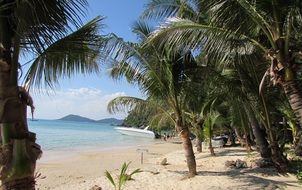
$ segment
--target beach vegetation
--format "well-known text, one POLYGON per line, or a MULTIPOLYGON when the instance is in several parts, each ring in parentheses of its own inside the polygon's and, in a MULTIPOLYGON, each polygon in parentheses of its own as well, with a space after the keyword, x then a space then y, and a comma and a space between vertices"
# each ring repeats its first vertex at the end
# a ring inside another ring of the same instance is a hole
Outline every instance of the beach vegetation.
MULTIPOLYGON (((237 107, 233 106, 235 113, 232 118, 237 120, 234 130, 237 136, 250 147, 249 141, 253 142, 252 132, 259 148, 265 145, 261 155, 271 158, 278 171, 286 171, 288 162, 283 152, 284 141, 280 139, 282 133, 288 128, 287 124, 280 125, 283 116, 278 109, 281 102, 288 104, 299 122, 297 130, 301 130, 301 115, 302 105, 301 92, 298 83, 301 79, 299 66, 301 62, 301 35, 300 31, 301 25, 301 3, 297 1, 284 2, 278 0, 262 2, 245 0, 231 1, 210 1, 206 0, 190 1, 177 1, 171 0, 168 4, 162 1, 150 1, 144 14, 145 17, 159 19, 163 21, 158 29, 149 38, 147 42, 155 44, 163 49, 168 49, 173 52, 178 52, 180 48, 193 51, 202 56, 210 63, 218 66, 220 72, 232 71, 237 77, 233 78, 233 83, 239 84, 243 93, 232 94, 233 87, 224 87, 226 93, 221 95, 229 94, 233 96, 224 96, 232 100, 237 99, 237 107), (267 142, 269 142, 270 155, 268 154, 267 142)), ((300 138, 295 140, 295 151, 297 155, 301 155, 300 138)), ((292 130, 293 136, 297 136, 296 131, 292 130)), ((230 107, 231 102, 227 101, 230 107)), ((291 124, 291 128, 295 127, 291 124)))
POLYGON ((182 140, 190 176, 196 175, 196 164, 192 144, 190 138, 189 124, 187 123, 188 118, 185 112, 186 84, 190 79, 186 76, 184 68, 191 69, 195 68, 195 63, 192 54, 184 51, 172 54, 168 51, 161 52, 157 47, 152 44, 143 45, 153 30, 144 20, 138 20, 133 27, 133 31, 137 34, 140 43, 132 43, 126 42, 116 36, 112 36, 112 41, 108 42, 109 55, 113 59, 112 64, 111 75, 113 79, 117 79, 124 77, 132 84, 136 84, 147 97, 146 99, 140 99, 133 97, 119 97, 112 100, 108 105, 108 110, 111 112, 119 111, 137 106, 148 107, 157 110, 155 117, 160 121, 169 119, 174 125, 182 140))
POLYGON ((1 188, 5 190, 8 189, 19 189, 30 190, 35 189, 35 179, 34 175, 35 171, 36 161, 42 154, 41 148, 36 142, 36 134, 29 131, 27 123, 27 106, 30 106, 32 114, 34 110, 33 101, 29 94, 29 89, 36 87, 42 91, 41 88, 53 89, 62 77, 70 77, 74 74, 79 73, 85 74, 92 73, 97 73, 99 69, 97 62, 100 54, 100 48, 104 38, 98 34, 103 18, 99 17, 94 18, 86 24, 82 23, 80 14, 84 17, 87 5, 87 0, 56 1, 52 0, 26 1, 0 1, 0 96, 0 103, 1 107, 0 122, 1 123, 0 172, 1 188), (33 59, 26 63, 20 63, 22 54, 33 59))
POLYGON ((129 166, 131 162, 125 163, 127 162, 124 162, 120 170, 120 174, 118 175, 116 181, 115 179, 110 173, 110 172, 106 170, 105 173, 106 178, 110 181, 110 183, 114 186, 115 190, 122 190, 125 185, 129 180, 133 180, 132 176, 135 174, 142 172, 142 170, 138 168, 139 169, 136 169, 129 174, 127 172, 129 166))

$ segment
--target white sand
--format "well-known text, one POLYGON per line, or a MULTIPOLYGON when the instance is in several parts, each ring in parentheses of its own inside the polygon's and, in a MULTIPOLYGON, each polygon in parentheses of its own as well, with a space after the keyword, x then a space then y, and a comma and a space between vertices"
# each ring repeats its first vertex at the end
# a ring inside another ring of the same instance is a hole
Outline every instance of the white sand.
POLYGON ((249 160, 247 154, 243 148, 225 148, 215 149, 217 157, 211 157, 208 151, 201 153, 196 153, 198 175, 194 178, 184 179, 187 169, 184 155, 182 149, 182 144, 166 143, 161 142, 156 144, 140 147, 134 147, 120 150, 81 152, 67 156, 41 160, 38 165, 38 171, 42 173, 41 177, 38 180, 38 189, 65 190, 88 190, 95 185, 101 186, 105 190, 113 190, 112 186, 104 176, 104 172, 106 169, 116 174, 124 161, 132 161, 130 172, 137 168, 141 168, 144 172, 137 174, 133 176, 134 180, 128 181, 124 189, 127 190, 200 190, 209 189, 213 190, 218 189, 266 189, 302 189, 295 176, 289 174, 285 176, 276 173, 273 168, 259 169, 261 168, 234 169, 226 168, 224 164, 226 160, 249 160), (140 154, 136 152, 137 148, 145 148, 149 150, 145 155, 145 160, 144 164, 140 165, 140 154), (169 165, 163 166, 158 164, 163 158, 167 158, 169 165))

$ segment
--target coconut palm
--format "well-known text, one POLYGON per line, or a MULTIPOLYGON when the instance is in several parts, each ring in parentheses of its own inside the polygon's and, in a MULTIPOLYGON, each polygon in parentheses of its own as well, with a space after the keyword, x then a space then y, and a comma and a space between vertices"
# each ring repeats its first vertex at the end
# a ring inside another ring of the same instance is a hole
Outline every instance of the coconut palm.
MULTIPOLYGON (((113 42, 108 43, 113 66, 111 73, 115 79, 124 76, 131 82, 137 84, 142 91, 148 96, 147 102, 153 102, 153 107, 157 107, 167 117, 174 121, 175 126, 182 140, 190 176, 196 175, 196 165, 195 158, 190 138, 189 137, 189 128, 186 122, 184 108, 182 83, 186 78, 183 72, 185 65, 189 67, 192 62, 192 56, 189 56, 187 52, 182 53, 172 54, 168 52, 160 52, 156 47, 151 44, 147 46, 141 46, 141 44, 129 44, 119 39, 113 38, 113 42)), ((138 21, 133 30, 140 36, 141 43, 145 41, 152 30, 144 21, 138 21)), ((124 104, 126 102, 118 102, 114 101, 118 104, 120 103, 124 104)))
MULTIPOLYGON (((226 58, 228 54, 234 51, 234 47, 240 46, 245 47, 240 53, 245 53, 259 51, 267 60, 263 62, 268 66, 264 76, 270 76, 274 85, 278 85, 282 87, 294 112, 301 124, 302 120, 302 95, 296 80, 300 78, 297 65, 301 63, 302 56, 301 51, 301 42, 302 36, 300 32, 302 20, 301 11, 302 3, 296 0, 284 2, 280 0, 265 1, 233 0, 235 1, 221 0, 206 1, 201 0, 193 2, 207 9, 208 21, 205 23, 197 22, 193 20, 178 18, 172 18, 154 35, 159 40, 157 44, 167 45, 176 44, 186 45, 192 47, 198 47, 203 46, 203 50, 215 55, 222 60, 226 58)), ((296 153, 302 156, 302 139, 296 148, 296 153)))
POLYGON ((34 176, 36 160, 40 157, 42 152, 40 146, 35 143, 36 138, 34 133, 32 133, 28 130, 26 118, 26 106, 29 105, 33 109, 33 102, 28 92, 28 88, 33 85, 41 86, 44 84, 53 87, 61 76, 70 76, 74 73, 90 73, 96 71, 98 67, 96 63, 102 38, 96 34, 101 18, 96 18, 83 27, 79 15, 83 16, 87 5, 85 0, 58 1, 50 0, 39 0, 41 1, 25 0, 20 1, 12 0, 8 1, 1 1, 0 6, 0 73, 0 97, 1 113, 0 121, 1 125, 0 170, 0 177, 2 185, 2 189, 35 189, 35 176, 34 176), (26 88, 19 86, 19 75, 23 69, 19 61, 20 53, 24 55, 35 57, 30 66, 26 78, 26 88), (76 31, 72 30, 74 27, 76 31))
POLYGON ((201 116, 204 120, 203 125, 203 132, 204 136, 208 141, 209 149, 212 156, 215 156, 214 149, 212 143, 212 138, 214 134, 214 127, 219 123, 221 116, 221 115, 217 110, 218 106, 216 104, 215 106, 216 102, 217 99, 211 99, 205 103, 201 112, 201 116))

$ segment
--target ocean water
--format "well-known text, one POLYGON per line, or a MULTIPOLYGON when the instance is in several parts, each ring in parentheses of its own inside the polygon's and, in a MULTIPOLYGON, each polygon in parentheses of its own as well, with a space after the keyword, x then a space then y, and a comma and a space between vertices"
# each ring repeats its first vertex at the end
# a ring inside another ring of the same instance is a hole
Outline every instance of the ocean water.
POLYGON ((37 140, 38 144, 42 146, 42 151, 60 151, 71 150, 92 149, 96 149, 105 150, 115 148, 127 147, 139 145, 150 144, 156 141, 153 139, 143 138, 131 136, 123 135, 114 130, 114 126, 107 124, 103 124, 88 122, 74 122, 70 121, 50 120, 40 120, 34 121, 28 120, 29 130, 37 134, 37 140))

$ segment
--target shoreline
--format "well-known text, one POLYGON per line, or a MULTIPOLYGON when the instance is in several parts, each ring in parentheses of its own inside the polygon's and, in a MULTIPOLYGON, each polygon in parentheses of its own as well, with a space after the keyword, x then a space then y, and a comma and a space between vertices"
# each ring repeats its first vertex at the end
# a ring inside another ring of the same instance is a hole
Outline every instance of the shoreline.
MULTIPOLYGON (((124 162, 131 162, 130 167, 143 167, 149 165, 148 160, 153 159, 159 156, 162 156, 168 153, 181 149, 183 145, 170 142, 159 141, 154 143, 150 144, 116 148, 108 150, 98 150, 92 149, 67 152, 63 155, 61 151, 50 153, 46 151, 43 157, 37 163, 37 172, 41 174, 37 181, 37 189, 74 189, 68 187, 75 184, 84 183, 89 180, 93 180, 97 177, 103 177, 105 170, 116 172, 124 162), (148 149, 148 153, 144 153, 144 164, 140 164, 141 154, 136 149, 148 149), (56 155, 56 153, 60 153, 60 155, 56 155)), ((83 189, 89 189, 88 187, 83 189)))
POLYGON ((281 175, 272 167, 268 168, 254 168, 251 160, 259 158, 258 152, 247 153, 245 149, 240 147, 218 148, 214 149, 217 156, 211 157, 209 151, 204 149, 202 153, 195 153, 198 174, 193 178, 185 178, 187 171, 187 167, 182 145, 171 141, 166 142, 162 141, 161 142, 149 145, 131 147, 125 149, 102 151, 81 152, 74 156, 44 163, 38 163, 37 171, 42 174, 37 180, 37 189, 44 190, 89 190, 96 185, 100 187, 104 190, 113 190, 113 187, 103 174, 107 169, 114 177, 118 175, 121 165, 125 162, 131 162, 129 170, 129 173, 138 168, 144 171, 133 176, 134 180, 128 181, 124 189, 129 190, 185 190, 189 189, 194 190, 207 189, 211 190, 222 189, 246 189, 250 190, 261 189, 268 190, 279 189, 298 190, 302 188, 295 176, 291 174, 281 175), (225 162, 239 159, 247 162, 248 168, 239 169, 229 168, 225 166, 225 162), (136 152, 137 148, 145 148, 149 150, 144 155, 144 163, 140 164, 140 153, 136 152), (159 164, 166 157, 168 164, 163 166, 159 164))
POLYGON ((56 161, 60 160, 64 158, 75 156, 78 154, 86 154, 98 152, 99 153, 104 153, 114 151, 124 150, 127 149, 136 148, 164 143, 160 140, 154 140, 154 142, 148 142, 143 144, 137 145, 139 144, 127 145, 119 146, 119 145, 107 147, 93 146, 83 146, 69 149, 51 150, 47 150, 43 151, 42 157, 36 162, 41 163, 46 163, 52 161, 56 161), (66 154, 67 152, 67 155, 63 155, 66 154))

